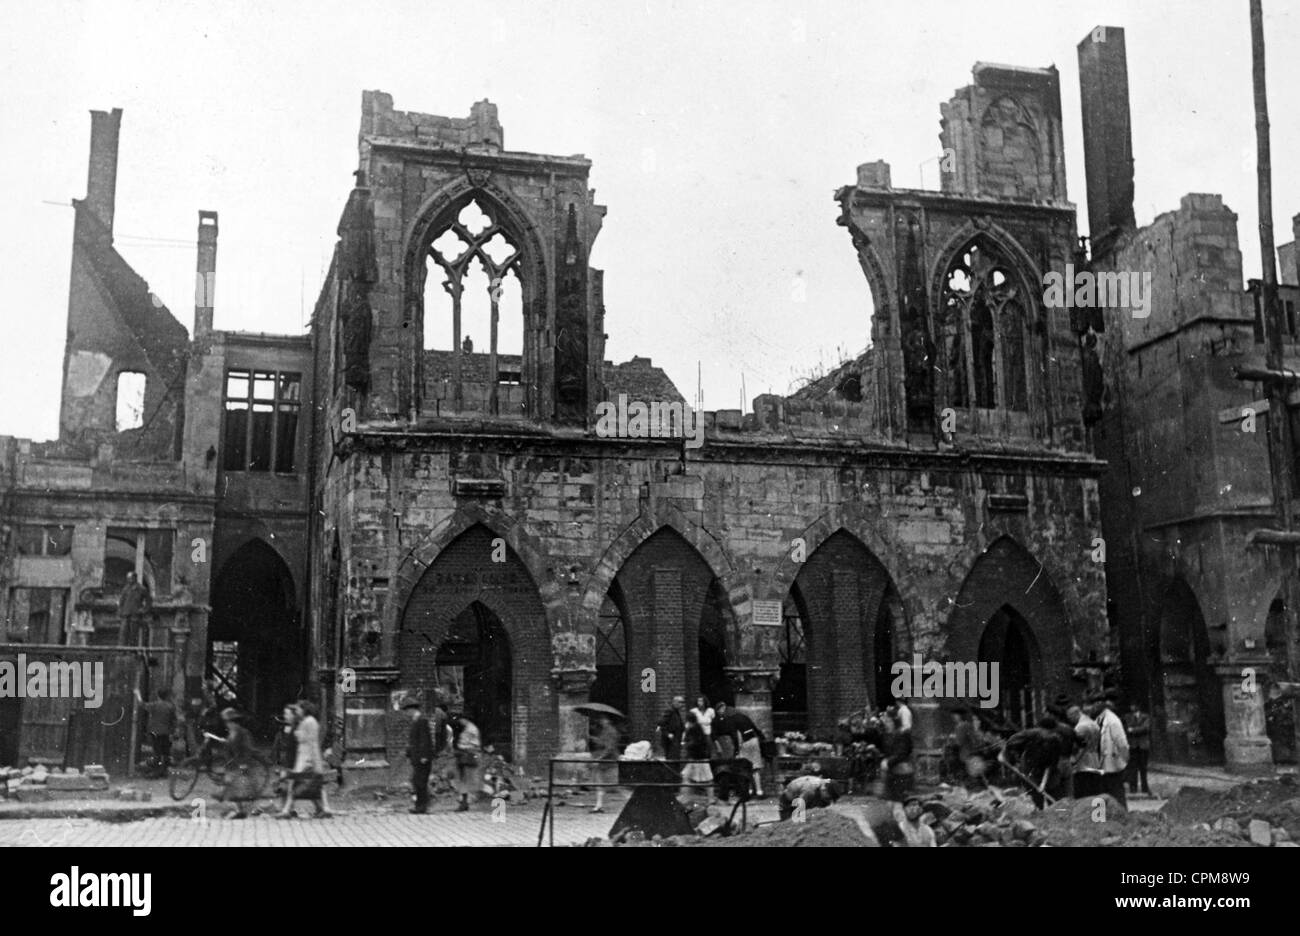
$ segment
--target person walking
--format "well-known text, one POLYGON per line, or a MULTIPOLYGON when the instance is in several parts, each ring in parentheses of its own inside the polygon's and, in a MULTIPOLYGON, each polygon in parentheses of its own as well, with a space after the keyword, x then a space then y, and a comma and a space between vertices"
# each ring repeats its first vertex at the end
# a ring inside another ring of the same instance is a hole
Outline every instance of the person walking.
POLYGON ((753 768, 752 775, 755 795, 760 798, 764 796, 762 781, 764 762, 762 754, 762 744, 766 739, 763 733, 746 713, 739 711, 730 711, 729 720, 740 739, 738 757, 748 760, 753 768))
POLYGON ((156 699, 144 704, 146 716, 146 730, 150 737, 154 756, 153 765, 155 772, 160 776, 165 776, 171 764, 172 735, 176 732, 178 721, 178 713, 172 698, 171 690, 164 687, 157 691, 156 699))
POLYGON ((333 814, 329 809, 324 780, 327 768, 320 744, 320 727, 316 705, 309 701, 301 701, 296 707, 300 716, 294 730, 295 746, 295 758, 286 806, 278 818, 290 818, 292 814, 292 805, 295 799, 309 799, 315 804, 314 818, 330 818, 333 814))
POLYGON ((715 800, 712 789, 713 776, 709 761, 710 742, 701 725, 696 710, 692 709, 687 715, 683 739, 683 753, 689 761, 682 770, 683 792, 693 796, 701 786, 707 788, 710 806, 715 800))
POLYGON ((1125 780, 1129 758, 1129 743, 1120 717, 1114 709, 1117 698, 1113 693, 1095 703, 1097 710, 1097 721, 1100 732, 1099 749, 1101 759, 1103 792, 1112 796, 1127 809, 1125 780))
POLYGON ((278 727, 272 747, 272 762, 276 769, 279 782, 278 792, 283 792, 285 796, 282 812, 295 815, 292 810, 292 780, 291 775, 296 759, 296 740, 294 734, 298 719, 298 709, 291 703, 286 703, 282 709, 282 714, 276 720, 278 727))
POLYGON ((685 698, 679 695, 673 697, 670 707, 665 712, 657 724, 659 736, 665 759, 669 761, 681 760, 682 755, 682 741, 685 729, 685 721, 683 715, 685 707, 685 698))
POLYGON ((1149 760, 1151 724, 1150 715, 1143 711, 1140 704, 1135 703, 1123 721, 1130 748, 1129 778, 1129 792, 1136 795, 1139 791, 1139 779, 1142 794, 1150 796, 1147 773, 1149 760))
POLYGON ((740 744, 739 730, 733 720, 734 715, 724 701, 719 701, 715 708, 715 715, 710 736, 718 760, 732 760, 738 755, 740 744))
POLYGON ((221 799, 235 803, 235 812, 226 816, 232 819, 244 819, 248 817, 248 803, 253 802, 259 792, 249 770, 249 765, 253 759, 254 751, 251 733, 241 724, 242 714, 232 707, 228 707, 220 713, 225 728, 224 749, 223 753, 227 760, 225 771, 225 783, 221 799))
POLYGON ((462 713, 454 713, 452 717, 455 734, 454 749, 457 777, 457 790, 461 796, 456 812, 470 811, 469 801, 471 794, 477 795, 479 791, 479 761, 482 748, 480 730, 471 720, 462 713))
POLYGON ((419 701, 413 700, 402 705, 403 710, 409 713, 412 721, 408 739, 406 754, 412 770, 411 782, 415 798, 414 805, 409 811, 413 814, 424 814, 428 812, 429 790, 429 777, 434 754, 434 743, 430 728, 429 719, 423 714, 422 705, 419 701))
MULTIPOLYGON (((592 717, 592 733, 589 738, 589 749, 592 759, 597 763, 593 771, 596 784, 616 783, 618 778, 617 764, 620 740, 619 733, 608 716, 603 714, 598 714, 592 717)), ((596 800, 591 813, 603 813, 605 786, 599 784, 596 788, 596 800)))

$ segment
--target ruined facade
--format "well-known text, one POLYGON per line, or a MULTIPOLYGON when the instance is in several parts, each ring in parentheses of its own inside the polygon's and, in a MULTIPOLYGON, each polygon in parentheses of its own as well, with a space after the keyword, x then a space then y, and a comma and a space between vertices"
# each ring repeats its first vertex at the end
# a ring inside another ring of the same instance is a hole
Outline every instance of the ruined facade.
MULTIPOLYGON (((1100 681, 1108 656, 1102 567, 1089 557, 1100 528, 1097 463, 1085 446, 1080 342, 1068 319, 1043 310, 1036 284, 1075 256, 1075 209, 1066 201, 1056 72, 982 65, 944 111, 944 141, 956 164, 941 193, 892 189, 886 164, 867 164, 836 199, 875 305, 868 354, 791 397, 759 396, 752 413, 708 412, 702 448, 675 439, 605 438, 592 430, 600 401, 682 399, 670 384, 633 386, 631 368, 602 365, 605 322, 600 273, 585 264, 605 213, 587 186, 588 161, 507 151, 493 106, 480 102, 465 121, 396 111, 386 94, 365 94, 358 180, 339 227, 344 236, 313 320, 321 392, 313 606, 321 611, 315 662, 327 686, 345 669, 357 690, 333 695, 354 759, 389 763, 405 741, 394 695, 442 690, 470 709, 491 742, 532 765, 557 752, 585 750, 585 722, 573 708, 593 699, 629 712, 631 736, 645 738, 674 693, 733 699, 764 725, 829 732, 840 715, 888 699, 889 664, 919 651, 928 659, 1001 660, 1005 711, 1025 719, 1053 694, 1100 681), (492 314, 466 344, 464 275, 499 234, 506 244, 499 256, 482 259, 492 314), (519 346, 499 347, 498 281, 518 276, 519 346)), ((938 709, 922 705, 925 742, 935 744, 938 709)))
MULTIPOLYGON (((96 356, 66 387, 61 441, 44 447, 6 439, 6 521, 14 529, 69 519, 86 558, 59 571, 77 606, 103 603, 83 642, 68 625, 57 643, 95 642, 115 628, 115 588, 104 567, 107 516, 171 539, 172 582, 186 574, 185 616, 157 614, 177 661, 165 680, 190 694, 206 674, 264 720, 298 691, 320 695, 358 770, 402 770, 407 727, 396 703, 439 692, 478 721, 487 743, 537 770, 553 754, 586 750, 586 723, 574 707, 599 700, 629 713, 629 735, 646 738, 675 693, 731 700, 763 726, 828 734, 843 714, 888 700, 894 660, 998 661, 1003 714, 1023 723, 1057 694, 1099 685, 1113 668, 1102 564, 1092 554, 1101 532, 1100 463, 1088 450, 1085 327, 1041 303, 1041 280, 1076 258, 1075 209, 1066 199, 1057 72, 981 64, 941 112, 946 171, 941 192, 892 188, 887 163, 866 163, 835 200, 875 309, 846 310, 846 331, 872 337, 867 353, 790 396, 760 395, 752 411, 705 412, 703 446, 688 445, 680 433, 597 432, 597 408, 615 401, 681 405, 683 396, 650 360, 604 361, 605 333, 637 310, 604 310, 602 274, 587 262, 606 215, 589 186, 589 160, 507 150, 495 106, 480 101, 463 120, 395 110, 388 94, 364 93, 357 176, 340 217, 338 244, 306 337, 279 337, 212 330, 216 216, 200 215, 198 298, 192 336, 149 300, 163 324, 140 331, 129 316, 88 306, 74 265, 69 353, 96 356), (124 462, 108 380, 129 367, 144 371, 148 453, 124 462), (55 454, 84 434, 102 441, 59 476, 55 454), (206 565, 192 561, 191 543, 209 537, 206 565)), ((4 568, 10 639, 15 641, 14 593, 33 582, 35 565, 9 551, 4 568)), ((919 748, 936 753, 945 718, 934 699, 917 702, 919 748)), ((154 561, 155 608, 167 606, 154 561)))
MULTIPOLYGON (((1277 526, 1268 459, 1269 437, 1263 386, 1234 379, 1234 367, 1263 365, 1262 319, 1255 291, 1244 291, 1236 215, 1214 194, 1190 194, 1146 227, 1136 228, 1132 207, 1133 175, 1124 30, 1107 27, 1079 43, 1093 253, 1089 269, 1095 273, 1149 276, 1151 288, 1147 309, 1120 304, 1097 310, 1089 322, 1089 339, 1103 357, 1104 389, 1095 435, 1097 453, 1110 463, 1101 488, 1111 615, 1121 637, 1124 682, 1133 698, 1148 705, 1155 715, 1155 757, 1225 763, 1232 769, 1257 769, 1294 756, 1294 734, 1267 719, 1278 681, 1289 680, 1288 635, 1280 594, 1289 559, 1278 547, 1252 543, 1253 531, 1277 526), (1088 104, 1098 94, 1106 106, 1088 104)), ((1284 245, 1282 304, 1291 303, 1286 366, 1296 368, 1295 285, 1293 244, 1284 245)))
POLYGON ((28 756, 79 764, 98 761, 120 772, 132 762, 132 741, 144 740, 133 697, 171 688, 179 702, 199 695, 203 679, 215 680, 221 700, 241 703, 256 713, 255 725, 264 730, 280 702, 308 688, 308 645, 302 612, 306 598, 308 466, 311 450, 299 411, 312 398, 310 338, 212 331, 218 215, 200 211, 193 334, 183 326, 112 245, 120 111, 93 113, 88 195, 76 203, 59 439, 44 444, 0 436, 0 619, 5 623, 0 659, 104 661, 106 692, 101 708, 88 711, 80 699, 0 699, 0 755, 7 764, 28 756), (123 618, 121 596, 132 573, 149 593, 145 613, 135 622, 123 618))

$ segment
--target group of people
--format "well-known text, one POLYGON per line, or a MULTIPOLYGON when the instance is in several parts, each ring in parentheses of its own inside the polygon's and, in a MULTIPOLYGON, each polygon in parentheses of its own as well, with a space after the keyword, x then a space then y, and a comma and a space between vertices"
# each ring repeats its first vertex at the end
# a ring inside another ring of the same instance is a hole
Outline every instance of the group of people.
POLYGON ((675 696, 657 726, 661 749, 667 761, 687 761, 682 770, 683 790, 697 792, 704 788, 712 803, 714 777, 710 761, 747 760, 751 766, 755 795, 764 796, 762 785, 762 744, 767 738, 748 715, 720 701, 713 706, 705 695, 697 697, 695 707, 687 710, 684 696, 675 696))
POLYGON ((423 702, 413 699, 401 707, 412 717, 406 754, 411 765, 414 805, 409 811, 413 814, 426 814, 429 809, 429 783, 435 760, 449 751, 454 757, 455 788, 460 797, 456 812, 464 812, 470 810, 470 797, 481 788, 480 766, 482 743, 478 726, 461 712, 449 714, 444 704, 435 704, 426 716, 423 702))
MULTIPOLYGON (((145 703, 137 691, 137 699, 145 715, 145 729, 153 749, 152 770, 163 776, 171 765, 175 739, 180 738, 189 754, 198 756, 201 769, 222 768, 223 799, 235 805, 229 818, 246 819, 252 804, 262 792, 250 763, 258 759, 254 739, 242 713, 232 706, 222 704, 212 685, 204 684, 201 697, 192 698, 185 713, 177 708, 170 688, 159 688, 154 699, 145 703)), ((285 819, 297 816, 294 806, 299 799, 314 802, 316 818, 331 818, 325 781, 331 771, 338 771, 338 782, 342 785, 342 769, 323 750, 318 706, 309 700, 286 703, 277 721, 279 728, 272 746, 272 763, 278 770, 284 799, 276 818, 285 819)))
POLYGON ((886 797, 900 802, 913 785, 915 774, 913 763, 913 714, 905 699, 898 699, 879 711, 868 708, 840 720, 837 726, 836 738, 837 746, 849 760, 848 771, 852 787, 872 786, 883 773, 886 797))
POLYGON ((1150 793, 1147 776, 1150 742, 1150 716, 1135 704, 1123 719, 1118 712, 1118 692, 1090 692, 1079 705, 1060 695, 1033 727, 1016 732, 1003 741, 983 731, 974 707, 963 711, 953 742, 968 785, 977 786, 987 783, 986 775, 992 758, 1005 765, 1025 784, 1039 809, 1047 799, 1083 798, 1106 794, 1127 806, 1126 786, 1133 792, 1150 793))
POLYGON ((315 806, 314 818, 330 818, 333 814, 329 808, 325 780, 332 768, 327 762, 321 746, 321 729, 316 704, 307 701, 285 704, 279 721, 280 726, 273 749, 273 758, 278 768, 283 789, 284 801, 276 819, 290 819, 297 815, 294 807, 298 799, 310 800, 315 806))

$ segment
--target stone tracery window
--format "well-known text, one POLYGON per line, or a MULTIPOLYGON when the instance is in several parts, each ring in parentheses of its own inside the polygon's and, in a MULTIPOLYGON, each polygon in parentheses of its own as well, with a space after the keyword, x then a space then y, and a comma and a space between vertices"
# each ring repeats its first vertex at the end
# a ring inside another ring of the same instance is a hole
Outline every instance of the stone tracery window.
MULTIPOLYGON (((519 275, 521 256, 518 246, 494 216, 492 207, 485 208, 478 200, 472 200, 430 241, 425 268, 424 349, 471 353, 518 355, 522 352, 522 302, 519 275), (438 295, 437 286, 450 299, 450 317, 447 299, 438 295), (503 316, 503 306, 510 311, 503 316)), ((519 367, 509 364, 492 377, 499 379, 503 369, 508 375, 519 367)))
POLYGON ((957 253, 944 275, 940 322, 948 380, 948 404, 954 407, 999 408, 1020 411, 1028 410, 1025 348, 1027 319, 1022 283, 1010 261, 994 246, 982 240, 973 242, 957 253))

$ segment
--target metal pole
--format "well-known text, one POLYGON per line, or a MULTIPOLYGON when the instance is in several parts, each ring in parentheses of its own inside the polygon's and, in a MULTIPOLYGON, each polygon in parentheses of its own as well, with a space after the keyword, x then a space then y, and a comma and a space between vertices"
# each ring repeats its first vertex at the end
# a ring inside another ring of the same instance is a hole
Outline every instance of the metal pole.
MULTIPOLYGON (((1257 153, 1258 222, 1261 254, 1263 331, 1265 340, 1265 367, 1276 372, 1284 369, 1283 320, 1277 297, 1277 269, 1272 217, 1271 155, 1266 83, 1265 42, 1263 27, 1262 0, 1250 0, 1252 65, 1257 153)), ((1270 435, 1269 455, 1275 502, 1285 532, 1293 528, 1292 499, 1294 484, 1292 455, 1293 450, 1287 401, 1289 386, 1284 380, 1273 379, 1266 383, 1270 405, 1268 416, 1270 435)), ((1283 546, 1283 600, 1286 619, 1287 667, 1293 677, 1300 671, 1300 650, 1297 646, 1297 609, 1295 581, 1295 552, 1283 546)))

